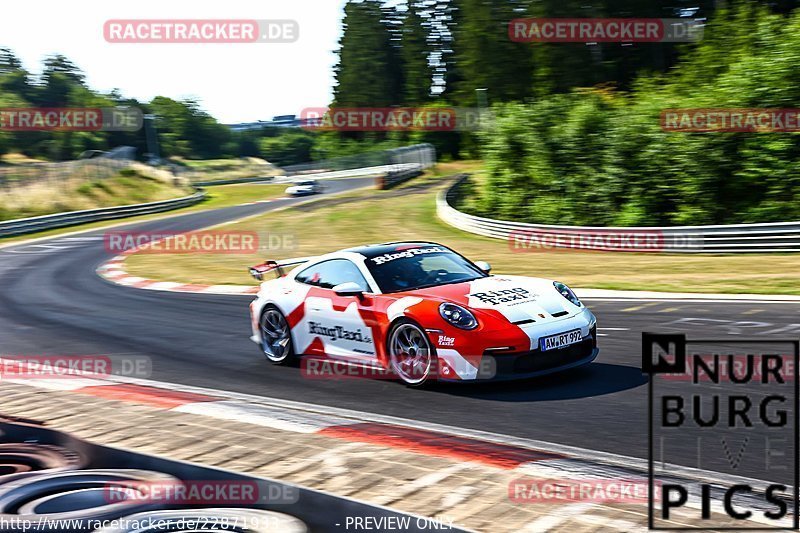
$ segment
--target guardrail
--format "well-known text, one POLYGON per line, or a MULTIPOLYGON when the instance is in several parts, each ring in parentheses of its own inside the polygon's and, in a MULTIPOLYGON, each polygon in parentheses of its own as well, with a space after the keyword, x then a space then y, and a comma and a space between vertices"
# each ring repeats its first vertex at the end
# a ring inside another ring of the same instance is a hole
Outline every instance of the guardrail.
POLYGON ((755 253, 800 252, 800 222, 666 227, 602 227, 546 225, 499 220, 475 216, 457 210, 453 205, 461 187, 469 175, 462 175, 454 185, 440 194, 437 199, 437 215, 443 221, 460 230, 488 237, 507 240, 512 251, 530 251, 554 249, 575 249, 609 251, 688 253, 755 253))
POLYGON ((277 176, 271 176, 269 177, 234 178, 232 179, 192 182, 192 185, 196 187, 218 186, 222 185, 241 184, 267 182, 271 182, 275 180, 277 176))
MULTIPOLYGON (((206 192, 200 188, 194 195, 181 198, 149 203, 62 213, 0 222, 0 237, 18 235, 91 222, 160 212, 196 204, 205 198, 206 192)), ((319 173, 309 175, 308 178, 325 179, 366 176, 371 175, 383 175, 380 180, 380 185, 390 187, 419 174, 422 170, 435 164, 436 156, 434 147, 428 143, 409 147, 377 152, 377 157, 388 164, 378 166, 330 171, 325 171, 324 166, 331 161, 314 163, 321 167, 319 173)), ((283 178, 268 178, 246 178, 213 182, 207 183, 216 185, 262 181, 281 182, 283 178)), ((284 179, 291 180, 301 176, 289 176, 284 179)))
POLYGON ((155 213, 193 205, 203 200, 206 196, 206 191, 199 190, 192 195, 180 198, 148 203, 70 212, 0 222, 0 237, 18 235, 85 223, 132 216, 155 213))
POLYGON ((436 152, 434 146, 428 143, 424 143, 406 147, 384 150, 378 150, 350 156, 345 156, 288 166, 280 168, 288 175, 314 174, 320 172, 345 171, 373 167, 380 167, 404 164, 416 164, 424 169, 436 163, 436 152))

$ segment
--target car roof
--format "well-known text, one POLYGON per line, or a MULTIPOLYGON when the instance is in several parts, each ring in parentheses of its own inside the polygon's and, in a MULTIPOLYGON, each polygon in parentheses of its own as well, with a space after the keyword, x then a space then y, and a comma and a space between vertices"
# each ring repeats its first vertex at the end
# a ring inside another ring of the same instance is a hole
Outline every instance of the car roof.
POLYGON ((357 253, 367 258, 377 257, 386 254, 411 249, 424 247, 437 246, 445 247, 436 243, 421 241, 404 241, 400 242, 392 242, 379 244, 365 245, 346 249, 341 252, 357 253))

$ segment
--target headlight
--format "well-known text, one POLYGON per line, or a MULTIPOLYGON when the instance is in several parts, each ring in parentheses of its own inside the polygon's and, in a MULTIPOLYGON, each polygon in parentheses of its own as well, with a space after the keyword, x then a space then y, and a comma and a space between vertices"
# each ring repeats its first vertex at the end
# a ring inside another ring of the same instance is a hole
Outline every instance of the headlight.
POLYGON ((460 306, 449 303, 442 303, 439 308, 440 314, 447 322, 461 329, 468 330, 475 329, 478 325, 477 319, 475 317, 470 311, 460 306))
POLYGON ((554 286, 559 293, 565 298, 576 306, 581 307, 582 305, 580 300, 570 288, 566 285, 560 282, 554 282, 554 286))

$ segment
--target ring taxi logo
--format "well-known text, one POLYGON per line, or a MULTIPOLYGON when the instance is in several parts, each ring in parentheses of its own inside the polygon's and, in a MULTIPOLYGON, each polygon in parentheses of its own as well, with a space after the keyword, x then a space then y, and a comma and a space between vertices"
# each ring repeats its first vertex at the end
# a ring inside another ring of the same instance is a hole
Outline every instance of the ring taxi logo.
POLYGON ((495 306, 500 305, 506 305, 515 302, 526 301, 532 298, 531 292, 524 288, 518 287, 508 289, 503 289, 495 291, 489 291, 469 294, 468 297, 477 299, 482 303, 495 306))
POLYGON ((692 520, 692 529, 715 530, 797 530, 800 525, 798 514, 798 440, 798 387, 797 363, 800 358, 800 341, 767 339, 751 340, 687 340, 685 335, 642 333, 642 371, 649 374, 648 469, 649 484, 648 527, 654 530, 688 529, 677 526, 692 520))

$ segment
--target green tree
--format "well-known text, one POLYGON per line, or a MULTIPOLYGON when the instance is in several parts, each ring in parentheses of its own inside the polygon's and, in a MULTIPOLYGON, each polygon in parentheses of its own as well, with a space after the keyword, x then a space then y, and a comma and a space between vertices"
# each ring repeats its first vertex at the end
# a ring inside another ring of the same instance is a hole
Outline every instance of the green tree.
POLYGON ((260 157, 278 166, 284 166, 303 163, 311 160, 314 141, 312 137, 304 132, 300 131, 287 132, 279 136, 263 138, 259 141, 259 145, 260 157))
POLYGON ((433 74, 430 64, 430 59, 432 52, 428 40, 428 33, 419 12, 419 8, 415 0, 408 0, 407 10, 403 19, 401 29, 401 50, 404 86, 403 91, 403 103, 407 105, 418 105, 430 100, 433 80, 433 74))
POLYGON ((528 11, 527 2, 523 0, 451 0, 457 10, 454 15, 455 24, 454 41, 454 64, 453 97, 459 105, 476 105, 475 89, 487 88, 492 101, 507 101, 522 100, 532 93, 533 56, 529 44, 513 42, 508 36, 508 25, 511 20, 525 16, 528 11))
POLYGON ((396 51, 393 47, 391 33, 386 23, 385 15, 380 0, 365 0, 356 2, 351 0, 346 4, 343 22, 343 35, 340 41, 339 60, 334 70, 335 74, 334 102, 337 107, 384 107, 399 102, 399 87, 396 57, 396 51))

